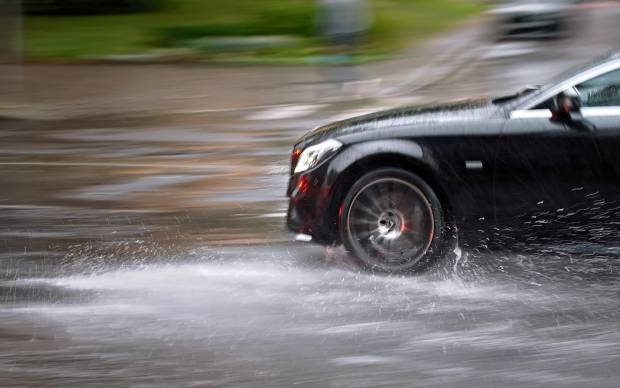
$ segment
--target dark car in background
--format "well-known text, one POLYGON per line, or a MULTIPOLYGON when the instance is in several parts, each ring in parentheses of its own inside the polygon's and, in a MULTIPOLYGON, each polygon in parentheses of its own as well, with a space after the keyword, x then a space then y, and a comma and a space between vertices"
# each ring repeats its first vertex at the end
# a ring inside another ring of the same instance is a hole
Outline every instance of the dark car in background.
POLYGON ((303 136, 293 148, 289 188, 288 227, 305 239, 327 245, 342 244, 367 269, 385 272, 419 271, 441 258, 458 243, 467 246, 481 244, 508 247, 539 242, 618 244, 620 233, 620 51, 616 51, 584 67, 560 76, 545 86, 526 89, 514 95, 493 99, 465 101, 444 105, 416 106, 380 112, 322 126, 303 136))
POLYGON ((489 12, 495 19, 493 23, 496 29, 494 33, 498 39, 512 38, 541 39, 565 38, 578 22, 579 3, 584 2, 577 0, 512 0, 503 2, 489 12))

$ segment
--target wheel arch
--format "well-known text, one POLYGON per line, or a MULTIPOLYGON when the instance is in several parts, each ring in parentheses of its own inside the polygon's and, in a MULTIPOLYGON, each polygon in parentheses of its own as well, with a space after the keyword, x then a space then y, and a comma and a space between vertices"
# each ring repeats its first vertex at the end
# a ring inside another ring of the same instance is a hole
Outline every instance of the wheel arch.
POLYGON ((431 187, 442 203, 444 214, 448 223, 454 223, 454 216, 453 207, 444 185, 440 181, 437 169, 433 167, 432 162, 424 159, 421 147, 414 143, 408 144, 398 141, 395 148, 384 142, 366 144, 360 149, 351 149, 348 155, 343 155, 344 163, 340 161, 332 164, 332 169, 336 178, 332 185, 332 192, 327 209, 332 235, 339 239, 338 230, 339 214, 341 206, 351 186, 364 175, 372 171, 387 168, 399 168, 417 175, 431 187))

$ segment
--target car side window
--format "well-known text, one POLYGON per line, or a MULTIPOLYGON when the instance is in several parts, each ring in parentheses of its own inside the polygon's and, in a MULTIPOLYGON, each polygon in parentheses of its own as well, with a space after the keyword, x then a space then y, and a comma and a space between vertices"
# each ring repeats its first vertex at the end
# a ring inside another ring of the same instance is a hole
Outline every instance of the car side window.
POLYGON ((551 109, 553 102, 553 98, 550 98, 546 100, 532 108, 530 109, 537 110, 547 110, 551 109))
POLYGON ((582 103, 583 107, 599 107, 620 106, 620 69, 617 69, 604 74, 584 82, 576 86, 581 95, 582 103))

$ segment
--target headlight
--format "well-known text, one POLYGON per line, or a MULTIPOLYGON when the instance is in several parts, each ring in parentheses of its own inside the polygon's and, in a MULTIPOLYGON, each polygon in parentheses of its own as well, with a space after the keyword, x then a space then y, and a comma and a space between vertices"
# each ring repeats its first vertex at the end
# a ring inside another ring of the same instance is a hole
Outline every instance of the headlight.
POLYGON ((303 150, 295 167, 294 173, 304 172, 317 166, 323 161, 333 154, 342 147, 342 143, 334 139, 329 139, 318 144, 309 147, 303 150))

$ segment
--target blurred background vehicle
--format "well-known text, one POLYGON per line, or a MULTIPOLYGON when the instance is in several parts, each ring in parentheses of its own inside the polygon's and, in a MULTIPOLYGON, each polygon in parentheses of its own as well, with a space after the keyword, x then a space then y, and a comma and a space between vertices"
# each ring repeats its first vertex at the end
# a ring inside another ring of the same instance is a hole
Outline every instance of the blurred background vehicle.
POLYGON ((566 37, 572 32, 577 32, 579 22, 577 5, 585 2, 581 0, 508 0, 499 4, 489 13, 496 18, 495 24, 497 29, 496 33, 498 39, 554 39, 566 37))

